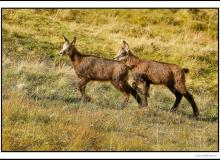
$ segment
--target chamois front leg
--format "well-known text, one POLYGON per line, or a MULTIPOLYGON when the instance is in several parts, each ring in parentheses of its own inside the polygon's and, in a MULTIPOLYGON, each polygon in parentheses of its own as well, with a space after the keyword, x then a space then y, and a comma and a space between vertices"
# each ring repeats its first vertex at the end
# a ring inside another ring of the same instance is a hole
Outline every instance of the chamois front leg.
MULTIPOLYGON (((139 92, 140 94, 145 95, 144 92, 144 85, 143 83, 143 88, 142 90, 139 86, 138 88, 138 82, 137 81, 133 81, 132 84, 132 88, 133 88, 139 92)), ((150 97, 148 93, 147 96, 148 97, 150 97)))
POLYGON ((148 82, 144 81, 143 84, 144 82, 143 89, 144 101, 143 102, 145 107, 149 106, 148 105, 147 98, 149 94, 148 93, 148 92, 150 85, 148 82))
POLYGON ((78 87, 81 94, 81 97, 84 102, 88 102, 92 100, 91 99, 88 95, 86 95, 85 91, 86 85, 90 80, 85 78, 81 78, 78 83, 78 87))
POLYGON ((133 88, 139 92, 143 95, 143 91, 141 90, 142 89, 138 87, 138 82, 137 81, 133 81, 131 85, 132 87, 133 88))
POLYGON ((128 101, 130 96, 130 92, 128 88, 127 89, 127 84, 124 84, 124 82, 115 80, 111 81, 111 82, 113 86, 124 94, 124 100, 120 108, 121 109, 123 109, 128 105, 128 101))

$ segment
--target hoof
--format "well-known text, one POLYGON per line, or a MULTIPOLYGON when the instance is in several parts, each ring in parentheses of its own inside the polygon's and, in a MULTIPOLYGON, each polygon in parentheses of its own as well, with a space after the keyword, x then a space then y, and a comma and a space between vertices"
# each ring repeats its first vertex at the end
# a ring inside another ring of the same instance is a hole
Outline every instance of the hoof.
POLYGON ((149 106, 147 104, 143 104, 142 106, 141 104, 141 108, 147 108, 149 106))
POLYGON ((84 97, 83 99, 83 102, 91 102, 91 98, 87 96, 88 97, 84 97))
POLYGON ((194 117, 197 118, 198 118, 199 114, 199 112, 198 110, 195 114, 194 112, 194 117))
POLYGON ((126 107, 128 106, 126 105, 124 105, 124 104, 120 106, 119 109, 122 110, 126 107))
POLYGON ((143 102, 142 107, 144 108, 148 107, 148 103, 147 102, 143 102))
POLYGON ((119 109, 122 110, 127 106, 120 106, 119 109))
POLYGON ((171 108, 170 112, 176 112, 177 110, 177 108, 171 108))
POLYGON ((137 108, 141 109, 144 108, 148 108, 148 105, 146 104, 139 104, 139 107, 137 108))

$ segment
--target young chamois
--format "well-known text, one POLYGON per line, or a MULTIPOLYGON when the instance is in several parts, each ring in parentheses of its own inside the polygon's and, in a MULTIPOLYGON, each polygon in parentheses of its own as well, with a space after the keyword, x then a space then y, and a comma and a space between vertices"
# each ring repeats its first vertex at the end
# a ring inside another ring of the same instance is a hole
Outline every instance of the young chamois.
POLYGON ((140 93, 144 95, 144 99, 143 103, 146 107, 148 105, 147 102, 148 91, 150 86, 150 84, 162 84, 168 87, 171 92, 175 95, 176 99, 175 103, 171 109, 172 112, 175 112, 183 96, 189 101, 192 107, 195 118, 199 115, 199 111, 197 106, 192 95, 187 91, 185 84, 185 75, 188 71, 188 69, 184 68, 180 68, 178 65, 159 62, 155 61, 147 60, 143 60, 134 55, 130 50, 127 42, 123 41, 123 44, 118 53, 116 54, 115 59, 121 61, 125 62, 125 64, 131 67, 132 67, 132 75, 134 82, 132 83, 132 87, 139 91, 140 93), (143 85, 143 91, 142 89, 138 87, 138 83, 143 85))
POLYGON ((65 41, 62 49, 60 52, 61 55, 67 55, 69 56, 71 60, 76 74, 79 79, 78 86, 79 90, 81 94, 82 100, 86 101, 90 101, 91 99, 85 92, 86 84, 90 81, 110 81, 113 86, 120 91, 125 95, 124 101, 121 107, 121 109, 127 106, 130 94, 134 97, 139 105, 140 106, 142 106, 142 101, 136 90, 131 87, 128 83, 127 81, 128 77, 129 69, 124 63, 114 60, 106 59, 100 57, 89 55, 84 55, 80 53, 77 49, 75 44, 76 42, 76 36, 72 42, 69 42, 67 38, 64 36, 65 41))

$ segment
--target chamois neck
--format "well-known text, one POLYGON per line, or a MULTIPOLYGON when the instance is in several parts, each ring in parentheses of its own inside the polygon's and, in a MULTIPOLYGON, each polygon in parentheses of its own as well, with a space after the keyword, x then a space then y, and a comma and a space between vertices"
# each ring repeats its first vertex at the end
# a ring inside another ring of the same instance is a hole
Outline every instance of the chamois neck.
POLYGON ((130 66, 136 66, 140 61, 140 59, 136 56, 130 51, 129 50, 129 54, 127 59, 126 64, 130 66))
POLYGON ((72 61, 74 61, 80 58, 82 55, 74 46, 72 49, 72 54, 70 55, 69 56, 72 61))

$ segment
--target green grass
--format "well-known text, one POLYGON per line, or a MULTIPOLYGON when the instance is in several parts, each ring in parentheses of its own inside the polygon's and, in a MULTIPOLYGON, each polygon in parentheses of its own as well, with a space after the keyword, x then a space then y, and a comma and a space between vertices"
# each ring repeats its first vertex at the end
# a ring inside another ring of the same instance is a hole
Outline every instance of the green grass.
POLYGON ((44 9, 3 9, 2 24, 3 37, 2 72, 3 103, 2 122, 3 127, 2 134, 3 151, 129 151, 217 151, 218 147, 218 24, 217 9, 143 9, 139 10, 111 9, 88 10, 84 9, 60 9, 56 10, 44 9), (150 89, 149 107, 145 109, 138 109, 137 104, 134 99, 130 98, 128 107, 123 110, 117 109, 123 100, 123 95, 119 92, 109 83, 92 82, 88 84, 86 91, 92 98, 92 103, 84 103, 80 101, 80 94, 76 87, 77 79, 69 58, 60 56, 59 51, 62 47, 63 42, 62 33, 69 38, 77 37, 77 48, 83 53, 95 55, 111 59, 117 52, 123 40, 128 42, 132 51, 141 58, 173 63, 189 68, 190 72, 186 76, 186 84, 189 91, 193 94, 201 113, 198 120, 193 119, 191 105, 183 98, 176 114, 168 112, 176 99, 165 87, 152 85, 150 89))

